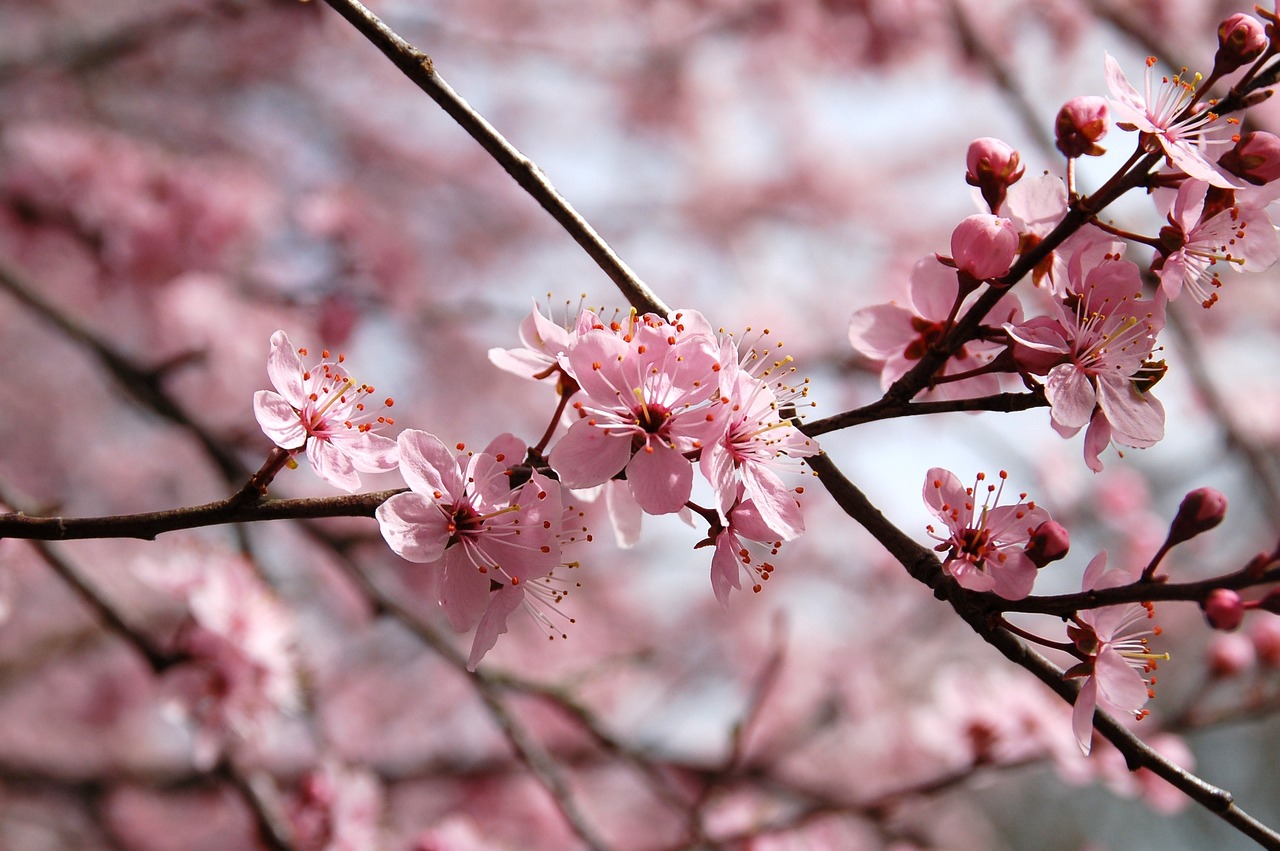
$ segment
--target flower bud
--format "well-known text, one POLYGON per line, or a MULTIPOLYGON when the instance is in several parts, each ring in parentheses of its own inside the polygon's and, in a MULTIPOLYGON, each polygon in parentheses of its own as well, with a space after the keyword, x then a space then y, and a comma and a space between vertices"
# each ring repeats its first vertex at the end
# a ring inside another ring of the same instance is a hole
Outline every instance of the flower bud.
POLYGON ((1189 492, 1184 498, 1170 527, 1166 545, 1170 547, 1188 540, 1219 525, 1224 517, 1227 506, 1227 499, 1222 493, 1212 488, 1204 487, 1189 492))
POLYGON ((1106 99, 1098 96, 1079 96, 1068 101, 1060 110, 1055 121, 1056 146, 1066 156, 1073 159, 1082 156, 1100 156, 1106 150, 1096 143, 1107 134, 1109 126, 1109 109, 1106 99))
POLYGON ((1032 533, 1024 553, 1039 569, 1051 562, 1065 557, 1069 548, 1069 534, 1065 527, 1055 521, 1050 520, 1041 523, 1032 533))
POLYGON ((1212 628, 1224 631, 1232 631, 1239 627, 1243 619, 1245 611, 1245 606, 1239 595, 1234 591, 1227 589, 1220 588, 1212 591, 1201 604, 1207 621, 1212 628))
POLYGON ((1008 271, 1018 250, 1019 236, 1010 220, 992 215, 976 214, 964 219, 953 232, 951 239, 951 251, 958 269, 976 281, 998 278, 1008 271))
POLYGON ((1021 164, 1019 153, 1002 140, 990 137, 982 137, 972 142, 968 148, 966 181, 971 185, 979 188, 984 199, 993 213, 997 213, 1004 201, 1007 187, 1018 181, 1026 170, 1021 164))
POLYGON ((1215 636, 1208 647, 1207 664, 1210 676, 1216 679, 1227 679, 1237 676, 1247 670, 1255 663, 1257 654, 1253 644, 1250 639, 1240 634, 1236 633, 1215 636))
POLYGON ((1243 179, 1254 185, 1262 185, 1280 178, 1280 137, 1265 131, 1252 131, 1240 137, 1239 141, 1218 160, 1218 164, 1226 171, 1243 179))
POLYGON ((1218 29, 1218 38, 1219 46, 1216 54, 1213 75, 1226 74, 1230 73, 1259 57, 1269 44, 1269 39, 1262 23, 1255 18, 1245 13, 1238 13, 1230 16, 1221 23, 1218 29))

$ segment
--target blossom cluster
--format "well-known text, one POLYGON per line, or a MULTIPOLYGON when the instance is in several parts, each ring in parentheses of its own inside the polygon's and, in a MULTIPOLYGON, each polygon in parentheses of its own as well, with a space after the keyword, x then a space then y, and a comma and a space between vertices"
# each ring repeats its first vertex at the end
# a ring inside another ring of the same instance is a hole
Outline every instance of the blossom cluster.
POLYGON ((1175 75, 1156 87, 1149 59, 1144 94, 1129 83, 1115 58, 1104 60, 1111 100, 1090 96, 1073 99, 1061 109, 1056 126, 1059 148, 1069 160, 1065 180, 1049 173, 1027 178, 1020 153, 996 138, 977 139, 969 148, 967 180, 978 189, 987 211, 964 218, 952 235, 950 256, 930 256, 916 265, 908 283, 908 301, 861 308, 851 318, 848 337, 856 352, 881 363, 881 383, 888 389, 931 351, 941 351, 957 321, 992 287, 977 334, 950 344, 945 362, 928 380, 928 390, 940 399, 979 398, 999 392, 1002 377, 1014 377, 1045 396, 1053 429, 1068 438, 1085 429, 1084 456, 1090 470, 1102 470, 1101 453, 1112 443, 1135 448, 1151 447, 1164 437, 1165 411, 1152 390, 1166 372, 1158 341, 1170 302, 1187 297, 1208 308, 1220 301, 1224 272, 1263 271, 1280 259, 1280 240, 1269 209, 1280 175, 1280 137, 1261 131, 1240 135, 1236 120, 1199 105, 1209 85, 1197 76, 1175 75), (1092 198, 1079 195, 1074 184, 1074 160, 1097 154, 1114 117, 1115 127, 1138 132, 1137 154, 1107 185, 1145 186, 1165 224, 1153 236, 1127 232, 1097 218, 1092 198), (1009 288, 1028 271, 1037 287, 1020 295, 1009 288), (1136 244, 1152 249, 1149 258, 1130 257, 1136 244), (1071 214, 1079 220, 1057 234, 1071 214), (1053 237, 1052 251, 1042 245, 1053 237))
POLYGON ((552 639, 572 620, 560 606, 573 584, 556 573, 579 565, 566 548, 591 540, 576 502, 609 484, 610 511, 617 529, 638 529, 640 514, 698 513, 708 523, 713 591, 722 604, 747 570, 757 591, 774 567, 756 558, 748 544, 773 552, 805 530, 798 494, 782 477, 819 449, 795 424, 796 405, 807 389, 789 386, 790 360, 752 346, 741 353, 733 336, 718 334, 697 311, 678 311, 669 318, 632 313, 606 325, 594 311, 584 310, 569 330, 550 321, 535 308, 521 325, 522 348, 490 352, 495 365, 529 379, 556 378, 561 404, 542 443, 532 448, 510 433, 498 436, 481 452, 450 449, 437 435, 407 428, 394 440, 380 432, 395 421, 364 403, 375 391, 351 377, 341 357, 308 366, 283 332, 273 334, 267 370, 276 391, 259 391, 254 399, 258 423, 288 458, 305 452, 317 476, 348 492, 360 488, 359 472, 399 471, 409 489, 388 498, 375 512, 384 539, 399 556, 433 569, 441 607, 457 631, 476 630, 468 662, 472 669, 506 630, 507 617, 522 605, 552 639), (695 469, 711 487, 711 506, 693 503, 695 469), (547 446, 562 419, 568 426, 552 447, 547 446))
POLYGON ((570 402, 568 430, 549 452, 548 462, 563 483, 573 488, 591 488, 616 482, 609 505, 617 529, 636 529, 640 512, 658 515, 695 510, 709 523, 708 544, 714 546, 711 584, 723 605, 731 588, 740 588, 742 569, 755 577, 756 591, 774 568, 767 562, 758 563, 743 542, 755 542, 774 549, 805 531, 799 499, 781 477, 819 450, 816 442, 796 428, 796 405, 807 389, 790 385, 790 360, 753 346, 741 353, 733 336, 718 334, 698 311, 680 310, 668 318, 634 312, 608 324, 593 311, 583 310, 571 328, 563 328, 543 316, 536 307, 521 325, 522 348, 489 352, 495 365, 528 379, 556 378, 562 398, 570 402), (691 502, 696 469, 712 487, 714 506, 708 510, 691 502))

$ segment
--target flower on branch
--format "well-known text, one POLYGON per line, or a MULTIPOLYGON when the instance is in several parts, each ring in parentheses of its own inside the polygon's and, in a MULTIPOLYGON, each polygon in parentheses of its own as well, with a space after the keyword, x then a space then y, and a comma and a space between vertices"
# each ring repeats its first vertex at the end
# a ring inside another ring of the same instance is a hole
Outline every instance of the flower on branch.
MULTIPOLYGON (((1067 628, 1068 634, 1084 660, 1066 672, 1066 678, 1084 678, 1073 708, 1072 722, 1075 739, 1086 756, 1091 750, 1093 716, 1096 708, 1115 713, 1125 713, 1139 719, 1149 714, 1143 707, 1154 694, 1155 677, 1150 675, 1156 670, 1158 661, 1168 660, 1168 654, 1155 654, 1149 649, 1148 638, 1160 635, 1160 628, 1146 625, 1154 615, 1154 607, 1149 603, 1104 606, 1079 612, 1067 628)), ((1102 550, 1087 566, 1083 581, 1083 591, 1090 591, 1130 584, 1138 579, 1138 575, 1123 568, 1107 570, 1107 552, 1102 550)))
POLYGON ((1115 59, 1108 53, 1105 57, 1106 81, 1112 96, 1111 105, 1120 128, 1128 130, 1138 130, 1154 143, 1154 150, 1162 150, 1169 162, 1192 178, 1205 181, 1213 185, 1229 188, 1232 184, 1207 157, 1202 146, 1206 141, 1205 132, 1216 124, 1220 116, 1210 110, 1194 111, 1193 104, 1200 78, 1197 73, 1189 82, 1180 74, 1163 78, 1159 90, 1153 90, 1152 70, 1157 61, 1154 57, 1147 57, 1144 93, 1140 94, 1130 83, 1115 59))
POLYGON ((525 444, 510 435, 500 436, 482 452, 455 456, 437 437, 419 430, 407 429, 399 435, 400 469, 411 491, 388 498, 375 512, 382 534, 392 549, 403 558, 441 570, 439 602, 456 631, 465 631, 478 626, 468 663, 471 670, 506 631, 506 618, 522 604, 552 639, 559 633, 553 618, 572 623, 558 608, 568 591, 567 584, 553 575, 563 564, 563 547, 583 534, 578 512, 564 504, 561 484, 535 470, 527 472, 528 480, 516 484, 517 465, 525 458, 525 444))
POLYGON ((1029 552, 1036 530, 1051 519, 1048 512, 1020 494, 1017 504, 1003 506, 999 503, 1007 473, 1000 471, 1000 485, 987 484, 980 507, 978 492, 987 477, 979 472, 975 487, 966 488, 954 474, 942 468, 931 468, 926 475, 922 498, 930 510, 950 531, 946 536, 937 533, 932 525, 927 527, 931 537, 940 542, 934 549, 947 554, 942 569, 964 588, 981 592, 990 591, 1006 599, 1019 600, 1030 594, 1038 570, 1036 561, 1029 552))
MULTIPOLYGON (((276 391, 256 391, 254 398, 254 414, 264 432, 279 447, 293 453, 305 451, 315 474, 334 486, 352 493, 360 488, 358 472, 386 472, 395 469, 398 463, 396 441, 375 432, 395 421, 379 412, 383 409, 369 410, 364 400, 375 392, 372 386, 357 383, 342 364, 343 357, 331 362, 327 351, 322 354, 323 362, 309 368, 301 361, 306 349, 295 350, 284 331, 272 334, 267 370, 276 391)), ((382 404, 389 408, 394 402, 388 397, 382 404)))

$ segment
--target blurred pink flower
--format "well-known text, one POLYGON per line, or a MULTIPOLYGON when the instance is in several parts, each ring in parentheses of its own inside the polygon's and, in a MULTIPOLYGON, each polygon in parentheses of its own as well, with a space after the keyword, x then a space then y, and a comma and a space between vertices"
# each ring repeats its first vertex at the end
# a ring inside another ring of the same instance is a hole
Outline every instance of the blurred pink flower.
MULTIPOLYGON (((305 366, 300 358, 307 350, 295 350, 284 331, 276 331, 271 338, 268 374, 277 391, 256 391, 254 398, 255 415, 265 434, 281 448, 295 452, 305 449, 314 472, 333 486, 353 493, 361 486, 357 470, 368 472, 387 472, 396 468, 398 461, 395 441, 374 431, 394 422, 389 417, 366 409, 364 400, 374 392, 374 387, 356 382, 342 365, 342 356, 337 362, 326 360, 311 368, 305 366)), ((393 401, 388 398, 384 404, 389 407, 393 401)))

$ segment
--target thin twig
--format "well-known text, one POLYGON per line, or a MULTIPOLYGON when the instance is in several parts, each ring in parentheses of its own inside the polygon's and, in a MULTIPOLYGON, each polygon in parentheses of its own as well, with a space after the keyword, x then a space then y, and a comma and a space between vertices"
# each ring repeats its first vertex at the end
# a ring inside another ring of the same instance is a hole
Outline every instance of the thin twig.
POLYGON ((448 85, 436 71, 431 57, 404 40, 357 0, 326 0, 328 4, 380 50, 403 73, 429 96, 498 162, 510 176, 554 218, 610 278, 636 310, 667 316, 671 311, 556 189, 539 167, 504 138, 495 128, 448 85))

